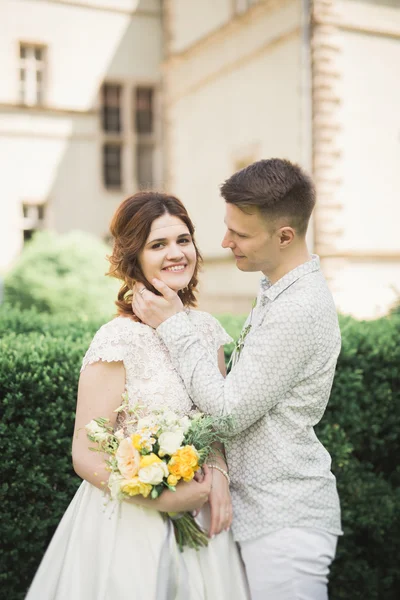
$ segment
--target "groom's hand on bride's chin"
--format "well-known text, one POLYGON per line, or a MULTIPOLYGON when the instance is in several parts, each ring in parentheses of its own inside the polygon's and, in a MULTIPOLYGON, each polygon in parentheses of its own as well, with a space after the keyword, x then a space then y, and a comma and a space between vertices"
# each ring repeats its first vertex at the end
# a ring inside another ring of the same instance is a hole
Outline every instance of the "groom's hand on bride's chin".
POLYGON ((183 305, 177 293, 170 288, 163 282, 157 279, 153 279, 152 284, 162 295, 158 296, 149 290, 140 282, 135 283, 133 290, 132 309, 135 315, 144 323, 154 328, 156 328, 167 319, 183 310, 183 305))

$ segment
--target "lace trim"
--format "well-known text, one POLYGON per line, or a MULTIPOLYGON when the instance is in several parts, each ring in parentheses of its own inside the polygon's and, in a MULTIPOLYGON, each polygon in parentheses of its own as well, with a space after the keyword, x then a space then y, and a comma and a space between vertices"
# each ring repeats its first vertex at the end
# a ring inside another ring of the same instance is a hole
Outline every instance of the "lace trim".
MULTIPOLYGON (((126 388, 131 404, 139 403, 149 407, 164 405, 183 414, 188 413, 193 407, 180 376, 173 366, 167 349, 156 331, 145 325, 135 322, 128 318, 119 317, 101 327, 94 337, 92 342, 83 360, 81 371, 85 369, 87 365, 100 361, 110 362, 123 361, 126 372, 126 388)), ((207 313, 196 311, 189 311, 188 315, 199 335, 205 348, 209 351, 213 359, 217 363, 217 352, 220 346, 232 340, 217 320, 207 313)))

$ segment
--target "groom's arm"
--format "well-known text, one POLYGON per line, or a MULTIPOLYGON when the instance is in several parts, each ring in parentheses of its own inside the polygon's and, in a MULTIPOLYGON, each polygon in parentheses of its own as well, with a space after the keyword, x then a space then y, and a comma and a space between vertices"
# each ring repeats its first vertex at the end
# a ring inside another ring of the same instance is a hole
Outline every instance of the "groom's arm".
POLYGON ((239 361, 225 379, 221 374, 201 342, 187 315, 183 311, 169 318, 158 327, 157 331, 169 350, 173 362, 182 377, 189 394, 199 409, 211 415, 233 415, 233 435, 245 430, 258 420, 285 398, 289 390, 303 377, 307 363, 317 350, 318 340, 315 334, 314 319, 305 308, 292 302, 286 302, 284 309, 281 302, 278 310, 272 305, 261 327, 253 330, 246 339, 239 361))

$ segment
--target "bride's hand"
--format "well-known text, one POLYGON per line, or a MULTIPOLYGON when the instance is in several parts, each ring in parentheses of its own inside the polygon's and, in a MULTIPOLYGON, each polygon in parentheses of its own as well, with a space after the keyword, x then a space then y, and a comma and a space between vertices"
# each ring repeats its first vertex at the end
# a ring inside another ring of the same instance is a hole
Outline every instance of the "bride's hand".
POLYGON ((166 489, 161 495, 157 501, 158 504, 157 509, 163 512, 190 512, 200 510, 209 498, 211 490, 212 479, 213 475, 208 467, 204 465, 203 470, 204 478, 199 482, 194 479, 189 482, 181 482, 177 485, 175 493, 166 489))
POLYGON ((233 515, 231 498, 228 481, 226 477, 216 469, 210 469, 213 471, 212 486, 209 497, 209 501, 211 510, 211 521, 209 533, 209 537, 211 538, 225 530, 229 530, 232 522, 233 515))

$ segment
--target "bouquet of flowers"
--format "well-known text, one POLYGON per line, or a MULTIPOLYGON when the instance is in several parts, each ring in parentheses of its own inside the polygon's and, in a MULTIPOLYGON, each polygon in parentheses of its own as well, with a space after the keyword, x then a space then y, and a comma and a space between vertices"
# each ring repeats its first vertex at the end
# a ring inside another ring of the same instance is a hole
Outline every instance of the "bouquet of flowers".
MULTIPOLYGON (((215 450, 212 445, 216 442, 224 443, 225 439, 220 430, 230 429, 229 417, 214 418, 197 412, 182 417, 170 410, 161 408, 145 412, 141 406, 130 407, 128 397, 124 393, 122 405, 116 411, 125 413, 122 428, 115 431, 109 420, 101 417, 90 421, 85 428, 88 437, 96 446, 89 449, 106 454, 106 467, 110 472, 108 487, 112 499, 119 500, 138 495, 155 499, 166 489, 175 491, 180 481, 190 482, 196 473, 215 450)), ((178 545, 181 551, 185 545, 197 549, 208 544, 208 539, 204 531, 200 529, 190 513, 168 513, 168 517, 172 520, 178 545)))

